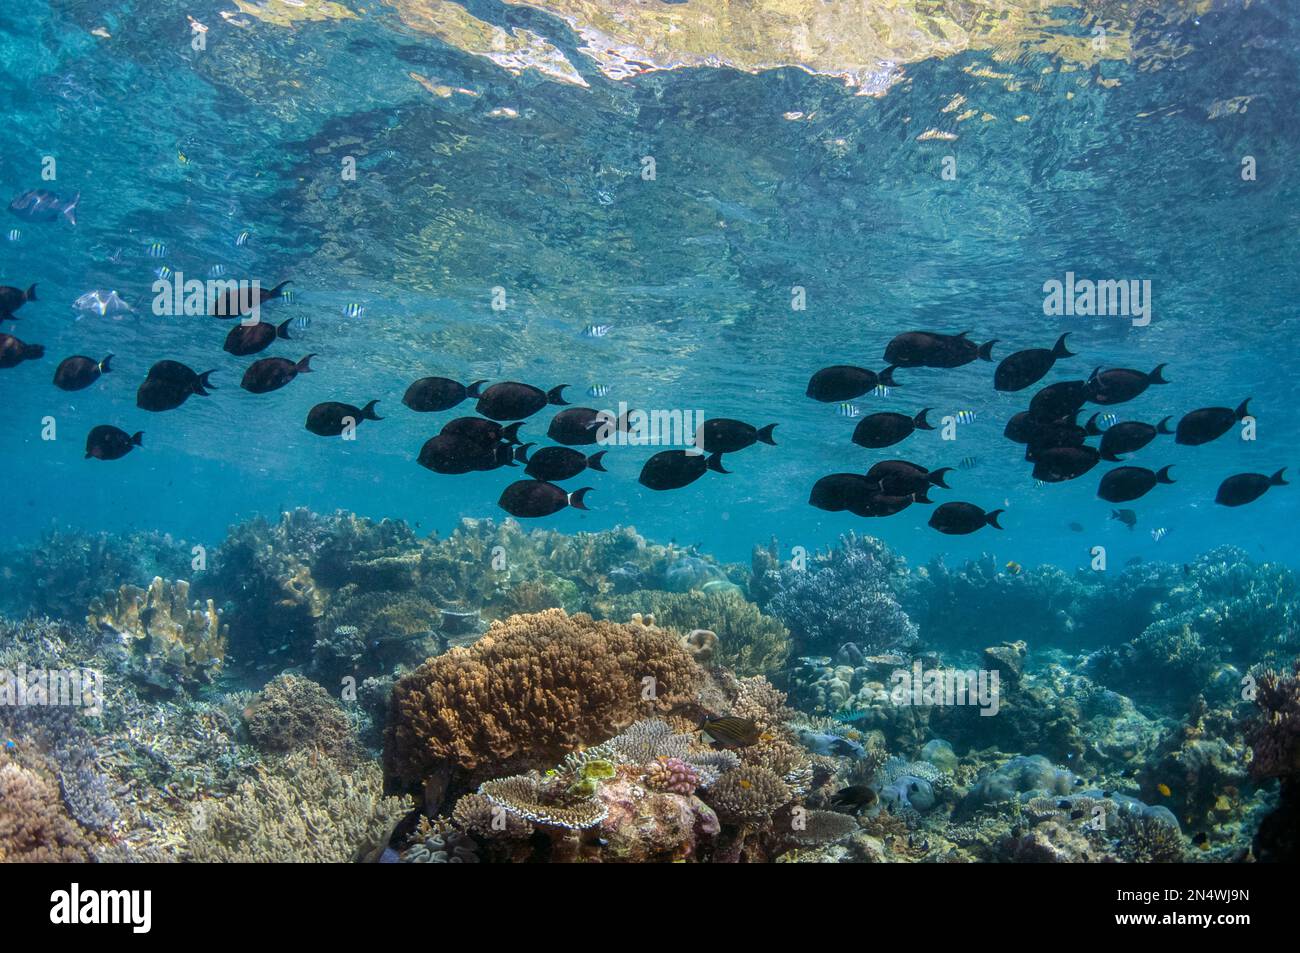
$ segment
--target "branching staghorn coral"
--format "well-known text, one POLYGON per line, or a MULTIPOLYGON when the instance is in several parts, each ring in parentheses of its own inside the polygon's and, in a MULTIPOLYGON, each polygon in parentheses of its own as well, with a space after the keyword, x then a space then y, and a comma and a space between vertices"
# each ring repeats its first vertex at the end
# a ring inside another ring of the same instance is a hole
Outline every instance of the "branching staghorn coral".
POLYGON ((190 859, 199 862, 309 862, 332 863, 348 862, 385 841, 393 826, 409 809, 399 798, 382 797, 382 778, 377 766, 366 764, 347 774, 331 759, 298 751, 254 781, 244 783, 234 795, 220 802, 206 802, 195 812, 186 847, 190 859))
POLYGON ((1258 780, 1273 778, 1293 779, 1300 776, 1300 665, 1294 675, 1284 677, 1273 671, 1264 672, 1257 681, 1255 701, 1259 711, 1246 727, 1246 739, 1253 751, 1250 766, 1251 775, 1258 780))
POLYGON ((395 684, 384 753, 386 777, 411 789, 436 773, 452 769, 479 780, 513 771, 550 767, 584 744, 599 743, 638 718, 693 700, 704 675, 672 634, 651 628, 597 622, 584 615, 570 616, 558 609, 496 623, 473 647, 456 649, 428 661, 395 684))

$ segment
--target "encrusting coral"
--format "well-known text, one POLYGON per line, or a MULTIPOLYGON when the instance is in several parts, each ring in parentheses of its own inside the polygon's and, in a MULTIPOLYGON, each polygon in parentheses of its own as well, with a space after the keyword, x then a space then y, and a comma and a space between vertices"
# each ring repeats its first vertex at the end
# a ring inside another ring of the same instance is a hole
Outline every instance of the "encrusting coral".
POLYGON ((704 675, 673 634, 651 628, 605 622, 555 609, 495 623, 473 647, 456 649, 428 661, 395 683, 384 749, 385 776, 400 787, 413 790, 438 772, 457 771, 469 781, 554 765, 579 746, 602 741, 634 720, 693 700, 704 675))
POLYGON ((129 674, 140 682, 166 692, 174 692, 212 682, 222 668, 226 646, 226 630, 213 600, 191 605, 189 583, 181 579, 171 583, 155 576, 147 590, 126 584, 90 603, 86 622, 93 628, 106 628, 118 634, 127 653, 129 674))

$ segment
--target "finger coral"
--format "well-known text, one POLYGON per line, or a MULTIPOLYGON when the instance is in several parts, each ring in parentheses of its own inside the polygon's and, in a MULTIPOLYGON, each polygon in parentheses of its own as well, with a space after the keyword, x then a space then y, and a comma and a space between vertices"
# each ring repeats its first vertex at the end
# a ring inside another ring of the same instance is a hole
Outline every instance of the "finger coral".
POLYGON ((671 633, 602 621, 556 609, 495 623, 473 647, 458 648, 430 660, 395 684, 385 743, 385 769, 388 780, 411 790, 434 774, 451 768, 474 780, 554 765, 576 748, 603 741, 634 720, 692 700, 704 675, 671 633))

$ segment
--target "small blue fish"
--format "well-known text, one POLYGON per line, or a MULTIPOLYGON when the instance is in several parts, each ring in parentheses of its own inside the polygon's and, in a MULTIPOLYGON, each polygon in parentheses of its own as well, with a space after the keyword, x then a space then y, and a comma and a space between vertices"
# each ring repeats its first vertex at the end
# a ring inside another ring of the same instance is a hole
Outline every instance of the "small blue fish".
POLYGON ((163 243, 159 241, 153 241, 145 245, 145 252, 146 256, 156 259, 166 258, 167 254, 167 246, 163 243))
POLYGON ((1119 419, 1115 413, 1104 413, 1097 417, 1095 422, 1099 429, 1104 431, 1115 425, 1119 419))
POLYGON ((4 741, 4 748, 9 749, 13 749, 17 747, 16 743, 11 739, 6 738, 4 741))
POLYGON ((7 234, 7 240, 11 242, 16 242, 20 240, 22 236, 21 230, 17 229, 12 229, 7 234))
POLYGON ((1151 530, 1151 534, 1153 541, 1158 542, 1164 538, 1168 534, 1169 530, 1164 527, 1160 527, 1151 530))
POLYGON ((246 246, 251 236, 250 232, 246 230, 242 230, 237 236, 234 241, 235 247, 242 247, 246 246))
POLYGON ((890 396, 892 390, 886 385, 882 384, 878 384, 869 392, 872 396, 885 398, 890 396))
POLYGON ((291 289, 285 288, 280 295, 280 300, 286 304, 292 304, 296 298, 296 293, 291 289))
POLYGON ((842 403, 837 406, 836 415, 849 418, 855 418, 861 416, 861 409, 852 403, 842 403))
POLYGON ((959 468, 965 470, 971 470, 979 464, 980 458, 974 455, 964 457, 959 463, 959 468))
MULTIPOLYGON (((302 315, 293 319, 292 327, 296 330, 305 330, 310 327, 311 321, 310 316, 302 315)), ((286 292, 281 295, 286 294, 288 293, 286 292)))
POLYGON ((613 325, 588 325, 583 332, 584 336, 592 338, 601 338, 607 335, 612 329, 613 325))
POLYGON ((208 273, 209 277, 216 279, 223 277, 227 272, 226 266, 218 263, 211 266, 208 273))
POLYGON ((593 385, 587 389, 587 395, 596 398, 602 398, 608 395, 611 391, 610 386, 603 384, 593 385))
POLYGON ((968 410, 962 410, 955 415, 956 421, 960 424, 969 424, 974 422, 977 418, 976 412, 968 410))
POLYGON ((359 318, 363 317, 366 311, 365 306, 357 303, 350 303, 343 309, 343 313, 346 317, 353 318, 359 318))

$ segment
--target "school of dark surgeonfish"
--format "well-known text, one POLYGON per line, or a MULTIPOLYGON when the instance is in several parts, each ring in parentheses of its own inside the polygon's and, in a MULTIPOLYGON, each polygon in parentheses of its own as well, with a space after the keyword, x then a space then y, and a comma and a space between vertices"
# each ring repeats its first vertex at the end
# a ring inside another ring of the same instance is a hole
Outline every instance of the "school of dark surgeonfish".
MULTIPOLYGON (((543 388, 517 381, 460 381, 432 375, 410 383, 400 402, 419 414, 449 411, 472 399, 477 415, 452 418, 421 446, 415 462, 434 472, 448 476, 522 466, 525 477, 505 487, 498 506, 518 518, 545 517, 569 507, 585 511, 590 486, 568 491, 558 484, 591 472, 604 473, 605 448, 590 454, 573 448, 613 443, 637 430, 635 410, 618 415, 570 404, 563 396, 567 383, 543 388), (538 448, 518 435, 526 420, 549 406, 559 406, 545 433, 555 445, 538 448)), ((1088 377, 1044 385, 1005 425, 1004 437, 1023 447, 1034 478, 1045 485, 1079 479, 1101 463, 1119 463, 1167 434, 1182 446, 1200 446, 1218 439, 1250 416, 1247 398, 1236 407, 1207 407, 1186 412, 1171 431, 1168 416, 1153 425, 1097 411, 1081 426, 1077 419, 1088 403, 1105 408, 1135 400, 1153 385, 1167 384, 1162 363, 1149 372, 1128 368, 1095 368, 1088 377)), ((996 339, 978 344, 969 335, 910 330, 892 337, 884 350, 882 371, 841 364, 819 369, 808 382, 805 395, 819 402, 839 404, 841 416, 859 416, 851 401, 869 393, 889 396, 898 369, 958 369, 979 361, 992 362, 996 339)), ((933 504, 931 490, 948 490, 952 466, 930 470, 904 459, 875 461, 863 472, 831 473, 815 481, 808 502, 818 509, 875 518, 892 516, 915 504, 933 504)), ((728 417, 703 420, 691 448, 660 450, 644 462, 637 482, 654 492, 682 489, 709 473, 730 474, 722 459, 759 443, 775 446, 775 422, 760 427, 728 417)), ((237 357, 253 357, 307 325, 306 321, 265 322, 259 307, 288 296, 288 279, 264 291, 231 290, 210 303, 210 317, 242 320, 226 334, 223 350, 237 357)), ((209 397, 211 370, 202 372, 165 358, 153 364, 137 391, 137 407, 157 413, 179 409, 192 396, 209 397)), ((1078 356, 1067 348, 1067 331, 1052 346, 1019 350, 998 362, 992 381, 995 391, 1016 394, 1038 384, 1061 361, 1078 356)), ((882 451, 934 427, 926 407, 912 413, 889 410, 862 416, 851 435, 853 445, 882 451)), ((1097 496, 1115 504, 1138 500, 1162 485, 1174 485, 1170 464, 1154 470, 1126 463, 1101 475, 1097 496)), ((339 401, 318 402, 306 415, 305 430, 323 437, 349 436, 362 421, 380 421, 376 397, 359 406, 339 401)), ((310 353, 296 361, 276 356, 256 359, 246 369, 239 386, 258 396, 278 391, 312 369, 310 353)), ((967 535, 988 526, 999 529, 1003 509, 987 510, 971 502, 947 501, 935 506, 927 525, 946 535, 967 535)), ((39 189, 14 199, 9 211, 29 221, 50 222, 63 218, 74 225, 79 194, 70 201, 39 189)), ((1272 487, 1286 485, 1283 468, 1270 475, 1240 472, 1223 480, 1215 502, 1232 508, 1253 502, 1272 487)), ((100 360, 77 354, 60 361, 52 382, 63 391, 84 391, 111 371, 111 353, 100 360)), ((116 461, 143 444, 143 434, 100 423, 87 433, 85 457, 116 461)), ((0 332, 0 370, 43 359, 46 348, 0 332)), ((38 299, 34 283, 25 288, 0 284, 0 322, 21 320, 16 312, 38 299)), ((1111 516, 1131 529, 1138 519, 1133 509, 1117 508, 1111 516)), ((979 459, 967 456, 958 467, 969 470, 979 459)))

